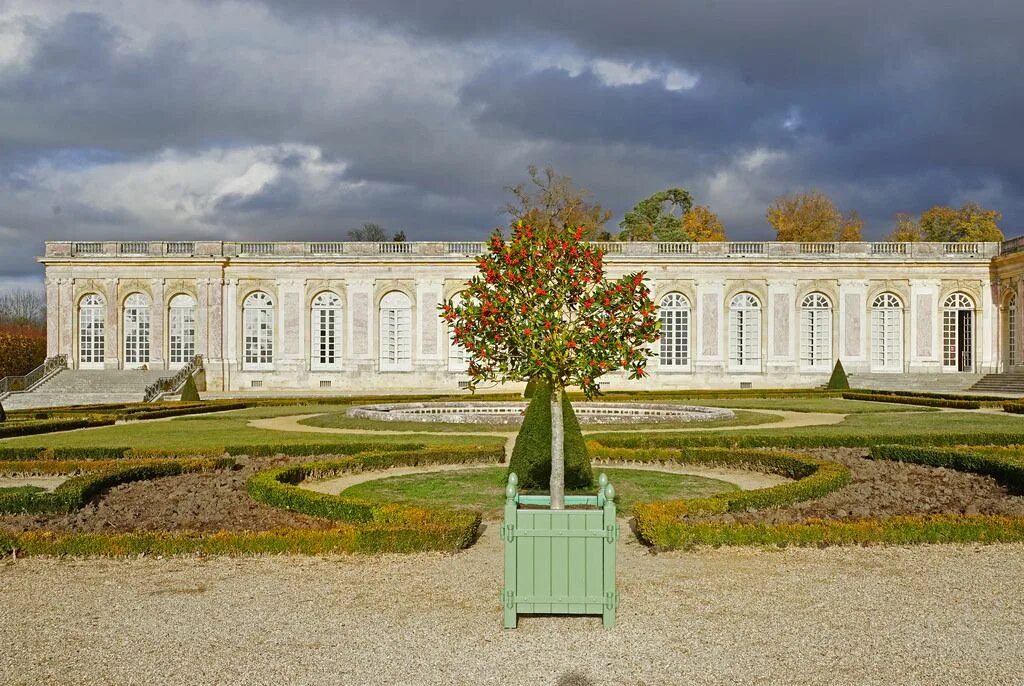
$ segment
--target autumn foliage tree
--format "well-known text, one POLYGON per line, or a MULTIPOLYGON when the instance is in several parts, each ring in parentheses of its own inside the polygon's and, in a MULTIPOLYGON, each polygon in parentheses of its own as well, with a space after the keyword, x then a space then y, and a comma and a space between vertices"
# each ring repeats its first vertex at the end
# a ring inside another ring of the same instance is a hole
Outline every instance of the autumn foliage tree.
POLYGON ((998 211, 986 209, 973 202, 967 202, 959 208, 944 206, 934 206, 925 211, 918 217, 903 213, 896 214, 896 226, 886 239, 898 242, 932 241, 939 242, 982 242, 987 241, 998 242, 1003 240, 1004 236, 998 224, 1002 217, 998 211))
POLYGON ((774 201, 767 211, 766 220, 776 229, 777 241, 821 242, 842 241, 861 241, 863 222, 855 211, 844 215, 828 196, 816 190, 807 192, 781 196, 774 201))
POLYGON ((570 226, 583 228, 582 238, 589 240, 610 240, 610 235, 605 226, 612 216, 612 212, 593 200, 590 190, 577 186, 571 177, 559 174, 552 167, 546 167, 542 172, 532 164, 528 169, 530 181, 505 188, 515 197, 513 201, 506 203, 504 210, 510 216, 512 226, 520 222, 533 226, 570 226))
POLYGON ((682 227, 687 240, 695 242, 709 242, 726 240, 726 235, 724 227, 718 216, 706 206, 697 205, 691 208, 687 213, 682 216, 682 227))
POLYGON ((605 278, 602 251, 582 241, 585 229, 521 223, 515 225, 508 241, 496 232, 488 244, 488 252, 478 258, 479 274, 469 281, 458 302, 451 300, 441 305, 441 315, 448 325, 455 343, 467 350, 470 391, 486 383, 541 381, 551 389, 550 398, 552 431, 551 500, 553 510, 564 508, 563 414, 562 399, 565 387, 578 386, 589 400, 599 393, 598 378, 617 369, 627 370, 630 379, 642 379, 650 352, 648 345, 658 338, 658 319, 642 271, 611 280, 605 278))

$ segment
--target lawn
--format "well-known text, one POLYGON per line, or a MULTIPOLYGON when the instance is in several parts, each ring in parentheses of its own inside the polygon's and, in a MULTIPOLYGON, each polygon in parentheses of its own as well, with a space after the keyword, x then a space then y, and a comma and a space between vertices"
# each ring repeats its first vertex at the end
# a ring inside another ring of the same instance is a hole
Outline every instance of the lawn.
MULTIPOLYGON (((501 466, 474 469, 396 476, 364 482, 350 487, 343 492, 344 496, 371 501, 437 507, 455 507, 483 510, 485 518, 498 518, 502 515, 507 469, 501 466)), ((614 468, 595 468, 595 473, 604 472, 616 489, 616 502, 620 513, 629 514, 634 502, 706 497, 719 493, 739 490, 734 484, 710 478, 662 472, 614 468)), ((597 488, 592 488, 569 493, 594 494, 597 488)))

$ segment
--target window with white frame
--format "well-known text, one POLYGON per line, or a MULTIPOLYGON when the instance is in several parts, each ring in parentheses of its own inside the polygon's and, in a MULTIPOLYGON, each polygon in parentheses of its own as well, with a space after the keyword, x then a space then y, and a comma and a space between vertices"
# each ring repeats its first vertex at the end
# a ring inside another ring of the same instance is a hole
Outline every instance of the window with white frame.
MULTIPOLYGON (((466 372, 468 369, 468 365, 470 357, 469 353, 463 346, 456 344, 454 336, 454 332, 449 324, 448 339, 449 343, 448 350, 448 368, 450 372, 466 372)), ((459 306, 462 302, 461 294, 457 294, 451 299, 453 306, 459 306)))
POLYGON ((826 371, 832 367, 832 303, 824 294, 815 292, 807 295, 801 303, 800 322, 800 365, 809 370, 826 371))
POLYGON ((943 303, 943 365, 946 369, 965 371, 971 366, 973 317, 973 301, 965 294, 958 291, 949 295, 943 303))
POLYGON ((1006 338, 1007 366, 1013 366, 1017 364, 1017 335, 1016 331, 1017 327, 1016 295, 1012 292, 1006 302, 1006 338))
POLYGON ((411 371, 411 302, 408 296, 401 292, 393 291, 388 293, 382 298, 379 309, 379 335, 380 369, 384 371, 411 371))
POLYGON ((274 331, 274 306, 270 296, 262 292, 254 292, 247 297, 243 304, 243 330, 244 334, 243 349, 243 368, 247 370, 263 370, 272 369, 273 365, 274 331))
POLYGON ((173 365, 182 365, 188 363, 195 355, 196 321, 196 302, 192 296, 185 294, 177 294, 169 301, 168 326, 169 363, 173 365))
POLYGON ((903 315, 902 304, 898 297, 891 293, 883 293, 878 295, 872 303, 871 320, 871 362, 873 370, 884 372, 902 372, 903 338, 903 315))
POLYGON ((760 371, 761 357, 761 306, 759 300, 751 293, 740 293, 731 300, 729 310, 729 362, 731 368, 738 370, 760 371))
POLYGON ((670 369, 685 370, 690 366, 690 304, 687 298, 679 293, 670 293, 661 300, 659 309, 660 325, 660 348, 659 365, 670 369))
POLYGON ((311 367, 315 370, 326 370, 339 368, 341 363, 341 325, 342 317, 341 300, 339 296, 332 292, 322 292, 314 298, 311 308, 311 367))
POLYGON ((125 301, 123 317, 124 363, 124 368, 137 368, 150 363, 150 299, 142 293, 133 293, 125 301))
POLYGON ((97 294, 89 294, 81 299, 79 309, 79 367, 83 369, 102 368, 105 360, 105 323, 106 311, 104 298, 97 294))

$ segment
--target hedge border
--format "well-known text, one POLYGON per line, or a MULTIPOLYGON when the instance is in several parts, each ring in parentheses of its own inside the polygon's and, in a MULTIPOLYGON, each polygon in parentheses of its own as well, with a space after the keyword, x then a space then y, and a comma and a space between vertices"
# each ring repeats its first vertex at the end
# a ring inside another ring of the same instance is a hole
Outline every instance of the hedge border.
POLYGON ((949 399, 895 394, 889 394, 869 392, 844 392, 841 396, 845 399, 872 402, 881 402, 932 407, 940 407, 972 410, 981 408, 982 403, 978 400, 949 399))
POLYGON ((641 463, 651 462, 724 466, 735 468, 753 468, 791 478, 795 481, 759 489, 727 492, 704 498, 635 503, 633 513, 636 533, 641 542, 661 548, 674 548, 682 530, 689 524, 682 520, 689 515, 726 513, 770 508, 821 497, 846 485, 850 479, 850 470, 845 465, 781 451, 702 449, 675 450, 669 449, 627 450, 604 447, 598 444, 590 446, 592 458, 596 460, 641 463))
MULTIPOLYGON (((884 443, 887 437, 874 435, 812 433, 794 434, 779 429, 770 433, 757 433, 752 430, 743 430, 742 433, 729 431, 631 434, 611 432, 588 434, 587 439, 605 446, 637 449, 646 448, 682 448, 691 447, 811 449, 848 447, 869 448, 884 443)), ((888 438, 909 444, 943 446, 986 445, 1010 446, 1022 443, 1024 432, 980 432, 942 433, 936 432, 898 435, 888 438)))
POLYGON ((329 478, 340 474, 402 466, 485 463, 500 463, 505 456, 503 447, 491 449, 444 447, 418 450, 414 452, 366 452, 338 460, 321 461, 274 468, 255 473, 247 482, 247 491, 255 500, 272 506, 354 526, 385 527, 389 535, 400 536, 410 550, 458 550, 468 547, 476 540, 482 519, 481 512, 468 510, 415 507, 376 503, 313 491, 296 485, 308 478, 329 478))
POLYGON ((220 470, 234 466, 235 462, 232 458, 200 458, 189 460, 156 460, 119 466, 111 469, 87 473, 67 480, 52 491, 37 493, 14 493, 0 494, 0 513, 25 514, 71 512, 80 508, 112 487, 120 484, 186 473, 220 470))
POLYGON ((873 459, 882 459, 952 469, 992 477, 1014 495, 1024 494, 1024 461, 1011 461, 991 453, 976 452, 978 448, 943 449, 934 447, 921 447, 909 445, 879 445, 872 448, 869 455, 873 459))
POLYGON ((1024 401, 1017 400, 1015 401, 1007 401, 1003 403, 1002 407, 1005 412, 1017 414, 1024 414, 1024 401))

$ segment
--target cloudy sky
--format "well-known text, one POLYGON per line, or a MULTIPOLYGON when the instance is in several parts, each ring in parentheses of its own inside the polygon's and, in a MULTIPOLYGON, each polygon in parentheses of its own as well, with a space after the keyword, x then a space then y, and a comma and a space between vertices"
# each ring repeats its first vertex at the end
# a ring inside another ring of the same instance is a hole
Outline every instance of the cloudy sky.
POLYGON ((664 187, 682 185, 720 214, 733 238, 770 238, 764 208, 778 194, 818 187, 866 219, 868 237, 882 237, 898 211, 917 212, 933 204, 975 200, 1004 212, 1003 230, 1013 236, 1024 223, 1024 41, 1024 4, 1018 0, 860 0, 662 0, 519 0, 190 1, 178 0, 0 0, 0 285, 38 284, 41 272, 32 259, 45 239, 336 239, 365 221, 376 221, 413 239, 483 238, 499 221, 505 186, 525 180, 527 164, 551 165, 588 188, 619 217, 638 200, 664 187))

